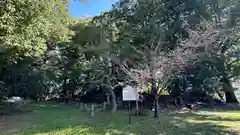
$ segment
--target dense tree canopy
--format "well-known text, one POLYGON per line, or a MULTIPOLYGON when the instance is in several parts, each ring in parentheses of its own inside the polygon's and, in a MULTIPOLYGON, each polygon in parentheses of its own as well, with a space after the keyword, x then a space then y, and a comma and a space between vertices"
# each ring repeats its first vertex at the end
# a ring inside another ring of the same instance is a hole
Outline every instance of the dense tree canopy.
MULTIPOLYGON (((0 2, 1 7, 0 12, 0 32, 1 30, 0 39, 1 50, 0 59, 0 64, 1 80, 8 76, 7 72, 15 72, 15 66, 18 66, 18 68, 26 67, 24 65, 43 55, 47 51, 49 47, 56 44, 60 42, 66 41, 69 39, 70 31, 68 28, 69 22, 69 16, 66 10, 66 5, 67 3, 61 0, 53 0, 49 1, 41 0, 14 0, 12 1, 4 0, 0 2)), ((9 75, 14 76, 15 74, 9 75)))
POLYGON ((184 1, 174 0, 162 1, 164 0, 118 0, 110 11, 104 12, 99 16, 76 19, 70 17, 66 9, 67 2, 60 0, 14 0, 10 1, 4 0, 0 2, 1 7, 0 12, 0 38, 1 52, 0 56, 1 80, 1 95, 8 96, 22 96, 28 98, 43 99, 58 97, 71 98, 80 93, 80 95, 86 91, 95 90, 105 87, 106 89, 105 93, 110 93, 116 110, 115 94, 112 89, 120 82, 134 81, 142 89, 150 86, 157 106, 158 93, 163 90, 168 90, 173 97, 184 100, 200 100, 202 95, 213 98, 216 93, 222 98, 221 94, 224 93, 226 102, 237 102, 232 85, 232 81, 239 79, 240 71, 240 57, 239 34, 240 2, 236 0, 188 0, 184 1))

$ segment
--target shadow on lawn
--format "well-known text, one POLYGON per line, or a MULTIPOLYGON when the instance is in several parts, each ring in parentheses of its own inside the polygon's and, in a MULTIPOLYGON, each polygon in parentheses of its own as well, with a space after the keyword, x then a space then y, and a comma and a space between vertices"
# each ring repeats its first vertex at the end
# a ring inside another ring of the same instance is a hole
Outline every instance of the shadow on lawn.
MULTIPOLYGON (((198 114, 188 113, 178 114, 180 113, 168 114, 165 112, 161 112, 159 119, 151 118, 147 116, 141 117, 133 117, 131 125, 128 125, 128 117, 127 112, 118 112, 113 114, 108 112, 100 112, 96 114, 96 116, 92 117, 87 113, 71 107, 64 105, 45 104, 43 105, 36 105, 32 107, 35 111, 31 113, 27 113, 28 117, 32 118, 27 122, 31 121, 26 128, 19 132, 23 135, 52 135, 56 134, 61 135, 124 135, 136 134, 141 135, 204 135, 237 135, 237 132, 231 131, 227 131, 225 126, 220 126, 209 122, 197 123, 191 123, 185 120, 188 118, 192 118, 196 120, 203 121, 209 120, 220 121, 219 119, 212 116, 207 116, 198 114)), ((231 121, 231 119, 223 119, 226 121, 231 121)))
MULTIPOLYGON (((188 112, 184 112, 186 113, 176 113, 170 114, 168 115, 172 117, 177 120, 178 120, 179 124, 178 125, 180 128, 182 125, 194 134, 203 135, 216 135, 236 135, 240 134, 240 126, 239 128, 240 123, 240 119, 238 118, 221 117, 221 116, 206 114, 205 115, 196 113, 188 112), (235 122, 238 122, 237 126, 233 126, 235 122), (227 125, 230 123, 231 123, 231 125, 227 125)), ((220 110, 224 113, 229 111, 224 109, 220 110)))
POLYGON ((200 114, 188 113, 183 113, 185 114, 179 113, 181 114, 173 114, 171 115, 170 113, 170 116, 175 116, 183 119, 185 118, 189 118, 193 120, 204 121, 216 121, 220 122, 223 121, 233 122, 237 121, 235 122, 240 122, 240 118, 223 117, 216 115, 212 115, 208 114, 204 115, 200 114))
POLYGON ((197 135, 237 135, 240 134, 236 131, 231 130, 233 131, 224 130, 227 128, 224 126, 222 126, 216 125, 212 123, 208 122, 203 122, 205 123, 196 123, 198 124, 194 123, 194 124, 187 123, 187 128, 188 130, 192 130, 192 135, 194 134, 197 135))

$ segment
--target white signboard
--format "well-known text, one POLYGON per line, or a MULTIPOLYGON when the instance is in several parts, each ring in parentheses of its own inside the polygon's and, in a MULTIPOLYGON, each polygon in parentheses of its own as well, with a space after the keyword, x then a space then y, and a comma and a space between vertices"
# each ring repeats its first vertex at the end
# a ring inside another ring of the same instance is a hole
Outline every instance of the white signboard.
POLYGON ((123 88, 123 101, 133 101, 138 100, 138 94, 136 89, 131 86, 127 85, 127 86, 123 88))

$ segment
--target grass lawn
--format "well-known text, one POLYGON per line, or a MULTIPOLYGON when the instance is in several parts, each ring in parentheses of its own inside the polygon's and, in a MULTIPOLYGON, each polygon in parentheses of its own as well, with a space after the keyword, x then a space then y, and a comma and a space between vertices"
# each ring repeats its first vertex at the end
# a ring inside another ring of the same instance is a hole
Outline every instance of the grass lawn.
POLYGON ((128 113, 123 111, 112 114, 111 112, 100 112, 96 114, 96 116, 92 117, 87 113, 73 107, 65 105, 57 105, 49 103, 30 104, 27 108, 33 110, 33 111, 17 114, 4 118, 0 118, 0 134, 7 135, 55 135, 225 135, 230 134, 228 135, 240 134, 240 110, 234 110, 230 111, 222 110, 205 110, 193 112, 169 112, 165 111, 160 113, 159 119, 155 119, 148 116, 136 117, 132 117, 132 124, 128 125, 128 113))

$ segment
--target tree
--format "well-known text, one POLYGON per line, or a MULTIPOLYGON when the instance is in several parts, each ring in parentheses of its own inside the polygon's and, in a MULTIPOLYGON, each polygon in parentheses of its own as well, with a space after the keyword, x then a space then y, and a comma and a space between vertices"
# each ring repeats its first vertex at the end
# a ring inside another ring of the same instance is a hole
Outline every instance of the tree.
MULTIPOLYGON (((15 67, 21 68, 21 66, 26 67, 26 65, 30 65, 35 66, 34 61, 38 58, 42 56, 48 49, 50 49, 58 43, 69 40, 69 36, 71 33, 68 28, 69 22, 69 15, 66 9, 66 2, 61 0, 53 0, 49 1, 41 0, 14 0, 10 1, 4 0, 0 2, 1 7, 0 12, 0 32, 1 30, 0 39, 1 52, 0 57, 0 71, 1 81, 6 81, 2 78, 11 77, 5 73, 11 72, 16 69, 15 67)), ((16 74, 11 74, 12 77, 16 74)))
MULTIPOLYGON (((184 43, 185 47, 189 47, 190 50, 195 50, 191 57, 195 57, 195 64, 190 66, 200 70, 204 70, 205 73, 201 76, 202 81, 198 80, 198 81, 206 86, 205 83, 213 79, 218 79, 214 81, 222 84, 222 90, 225 92, 226 102, 233 103, 238 102, 233 91, 234 91, 231 84, 231 77, 239 77, 238 71, 234 68, 239 66, 238 64, 234 66, 230 64, 237 62, 236 63, 240 62, 238 58, 239 50, 235 48, 239 48, 237 43, 239 39, 236 33, 240 32, 236 29, 227 29, 226 27, 220 28, 215 27, 214 25, 207 26, 202 30, 191 32, 192 33, 189 39, 184 43)), ((210 90, 205 89, 208 91, 210 90)))
POLYGON ((45 1, 34 1, 24 0, 18 1, 1 1, 2 8, 0 12, 1 18, 1 45, 4 52, 8 51, 8 53, 12 52, 14 56, 22 57, 26 56, 26 57, 30 56, 35 57, 33 56, 38 56, 44 53, 47 48, 46 42, 51 42, 55 43, 64 40, 68 39, 67 35, 68 33, 68 28, 66 27, 68 24, 68 14, 66 11, 66 3, 60 0, 52 1, 46 3, 45 1), (59 8, 52 8, 57 7, 59 8))
MULTIPOLYGON (((100 22, 107 32, 105 32, 109 48, 111 55, 107 55, 114 63, 119 64, 121 68, 131 79, 137 80, 139 74, 145 74, 150 81, 154 95, 156 104, 155 107, 157 107, 158 96, 157 95, 157 81, 160 88, 165 88, 169 82, 170 76, 166 78, 166 74, 174 74, 174 66, 183 64, 178 59, 174 59, 174 61, 169 61, 169 59, 179 55, 175 49, 179 44, 179 40, 189 37, 187 31, 183 26, 185 20, 191 24, 191 29, 196 24, 200 23, 199 19, 199 14, 195 15, 196 14, 191 15, 190 12, 195 12, 203 14, 205 13, 203 3, 195 1, 194 2, 166 1, 166 2, 155 0, 145 1, 143 0, 131 1, 122 0, 117 3, 112 11, 101 16, 100 22), (191 4, 196 4, 193 8, 189 8, 191 4), (201 4, 202 9, 196 8, 201 4), (182 39, 178 39, 181 35, 182 39), (181 18, 182 15, 186 18, 181 18)), ((155 117, 157 117, 157 109, 155 109, 155 117)))

